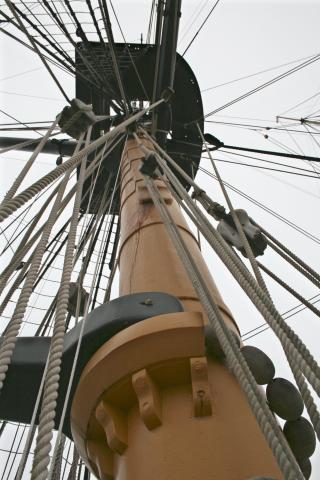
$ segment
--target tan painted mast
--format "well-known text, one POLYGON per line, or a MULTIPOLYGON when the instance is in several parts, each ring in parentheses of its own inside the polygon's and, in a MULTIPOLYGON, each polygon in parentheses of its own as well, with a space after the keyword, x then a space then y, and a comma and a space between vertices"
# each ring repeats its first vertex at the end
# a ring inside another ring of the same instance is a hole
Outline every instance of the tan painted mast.
MULTIPOLYGON (((253 477, 266 476, 281 480, 283 477, 237 382, 220 361, 206 357, 203 328, 207 321, 198 298, 172 245, 159 215, 152 202, 139 169, 144 154, 135 139, 129 139, 126 144, 121 165, 121 237, 120 260, 120 295, 150 291, 165 292, 178 297, 184 306, 185 312, 163 315, 142 321, 118 333, 97 351, 84 370, 73 401, 71 421, 74 440, 85 462, 98 477, 104 480, 196 480, 248 480, 253 477)), ((224 303, 208 270, 195 238, 190 231, 178 205, 161 181, 157 181, 164 200, 217 303, 228 326, 238 334, 238 328, 230 312, 224 303)), ((152 151, 146 138, 141 140, 152 151)))

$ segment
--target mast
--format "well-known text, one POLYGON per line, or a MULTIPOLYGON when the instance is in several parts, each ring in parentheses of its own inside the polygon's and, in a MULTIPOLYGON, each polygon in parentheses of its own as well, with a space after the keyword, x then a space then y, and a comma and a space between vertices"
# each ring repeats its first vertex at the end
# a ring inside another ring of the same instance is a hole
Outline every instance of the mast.
MULTIPOLYGON (((83 458, 99 478, 121 480, 134 479, 145 480, 155 477, 160 480, 182 478, 187 480, 196 478, 230 480, 235 478, 248 479, 260 475, 279 479, 283 477, 262 434, 240 387, 221 361, 208 357, 205 350, 204 326, 207 320, 198 297, 169 238, 160 216, 151 199, 139 168, 145 155, 135 139, 129 139, 125 145, 121 167, 121 231, 120 264, 120 295, 130 295, 144 291, 146 306, 150 301, 147 291, 161 292, 176 296, 183 304, 183 311, 149 318, 125 329, 103 345, 90 360, 83 373, 73 400, 71 419, 73 437, 83 458)), ((236 323, 220 294, 208 270, 195 238, 189 229, 178 205, 162 181, 158 181, 158 187, 167 206, 203 276, 229 328, 239 336, 236 323)), ((142 137, 143 146, 152 151, 152 144, 142 137)))
MULTIPOLYGON (((81 37, 83 43, 75 43, 76 98, 64 109, 65 121, 59 123, 62 130, 79 141, 21 139, 25 151, 36 150, 21 173, 26 173, 39 151, 58 154, 57 167, 43 182, 60 177, 63 168, 77 169, 76 201, 71 222, 66 258, 70 265, 55 298, 62 298, 58 308, 53 300, 49 316, 57 310, 61 336, 51 364, 51 346, 58 337, 26 339, 5 331, 0 346, 0 356, 4 353, 3 372, 10 365, 5 386, 0 397, 0 409, 5 419, 34 425, 38 423, 36 404, 41 395, 40 379, 46 379, 43 398, 51 396, 49 414, 44 400, 41 411, 32 479, 57 478, 56 467, 62 459, 65 437, 73 439, 85 463, 98 478, 110 480, 183 479, 256 480, 302 479, 302 472, 309 479, 311 468, 309 459, 315 448, 315 430, 319 438, 319 416, 305 378, 320 396, 319 367, 306 347, 276 311, 257 267, 262 269, 320 317, 320 311, 253 258, 252 231, 259 230, 268 237, 264 241, 297 264, 297 269, 319 287, 319 275, 252 220, 244 210, 235 210, 225 193, 229 214, 193 182, 203 149, 208 153, 221 186, 222 181, 209 151, 219 148, 315 161, 315 157, 213 143, 204 135, 204 115, 198 82, 186 61, 176 53, 181 0, 167 0, 158 2, 156 45, 115 44, 106 2, 99 2, 109 41, 89 42, 79 26, 76 35, 81 37), (257 378, 254 362, 245 356, 236 322, 223 300, 207 267, 197 241, 180 210, 179 203, 193 218, 194 224, 217 252, 205 232, 216 232, 221 241, 220 257, 279 338, 301 394, 286 380, 274 377, 275 370, 264 383, 257 378), (75 245, 77 228, 84 211, 93 216, 94 232, 84 264, 86 270, 105 217, 112 217, 109 233, 104 238, 96 263, 100 270, 92 303, 93 280, 89 295, 81 284, 83 279, 82 268, 77 283, 71 282, 71 274, 82 251, 75 245), (121 223, 121 242, 118 259, 114 262, 118 249, 118 225, 110 263, 110 275, 102 306, 94 308, 116 215, 121 223), (212 213, 214 204, 221 208, 217 230, 203 221, 202 212, 192 198, 197 198, 208 213, 212 213), (120 297, 109 301, 116 264, 120 267, 120 297), (235 254, 230 245, 247 254, 257 280, 235 254), (59 434, 48 474, 51 434, 54 427, 59 434), (196 265, 197 279, 186 266, 181 245, 196 265), (278 381, 287 388, 272 402, 271 388, 278 381), (178 247, 171 234, 168 219, 183 241, 178 247), (89 176, 100 158, 102 167, 93 183, 89 176), (273 413, 286 420, 283 437, 273 413), (75 145, 87 155, 77 167, 75 161, 83 152, 72 154, 75 145), (218 312, 216 324, 208 308, 211 299, 218 312), (305 403, 312 425, 301 416, 305 403), (157 166, 148 171, 149 153, 157 166), (267 402, 258 385, 267 385, 267 402), (202 295, 198 285, 204 283, 209 295, 202 295), (233 242, 229 235, 239 235, 243 242, 233 242), (59 378, 50 392, 50 383, 54 375, 59 378), (245 215, 249 222, 250 232, 241 220, 245 215), (75 326, 69 329, 70 316, 75 316, 75 326), (30 382, 26 378, 26 368, 30 368, 30 382), (72 111, 79 120, 73 124, 72 111), (297 402, 292 411, 292 395, 297 402), (187 192, 191 185, 193 189, 192 197, 187 192), (63 163, 64 155, 73 157, 63 163), (153 106, 142 109, 147 101, 153 106), (117 170, 121 178, 118 190, 117 170), (48 357, 48 374, 44 374, 48 357), (138 104, 141 112, 133 112, 138 104)), ((18 301, 27 307, 26 292, 29 296, 43 275, 32 270, 45 252, 50 232, 40 227, 36 235, 42 235, 40 247, 28 273, 28 264, 23 262, 24 241, 5 276, 22 269, 14 283, 16 289, 26 276, 29 292, 22 291, 18 301)), ((1 222, 45 188, 39 184, 16 196, 20 175, 2 205, 1 222)), ((64 180, 59 185, 48 228, 63 197, 64 180)), ((14 138, 5 137, 0 140, 5 152, 17 146, 14 138)), ((12 319, 20 327, 23 315, 17 306, 12 319)), ((68 204, 69 192, 60 204, 68 204)), ((75 448, 74 476, 78 456, 75 448)), ((68 1, 70 13, 78 19, 68 1)), ((11 290, 1 308, 9 301, 11 290)))

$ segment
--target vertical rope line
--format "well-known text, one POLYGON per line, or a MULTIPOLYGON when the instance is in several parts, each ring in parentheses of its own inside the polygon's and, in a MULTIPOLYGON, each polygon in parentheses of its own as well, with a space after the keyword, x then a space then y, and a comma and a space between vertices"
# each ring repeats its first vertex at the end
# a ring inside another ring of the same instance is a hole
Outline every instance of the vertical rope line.
POLYGON ((65 443, 67 438, 63 435, 62 435, 59 442, 57 452, 55 458, 52 459, 53 465, 53 469, 52 480, 59 480, 61 475, 61 471, 63 456, 65 443))
POLYGON ((76 480, 77 466, 78 468, 79 459, 80 457, 75 445, 74 443, 73 450, 73 457, 67 480, 76 480))
POLYGON ((42 377, 41 382, 39 389, 32 416, 26 441, 20 461, 16 475, 15 480, 22 480, 23 473, 27 462, 31 447, 34 436, 36 431, 36 427, 35 423, 37 414, 41 399, 44 383, 47 371, 48 365, 49 356, 48 355, 46 362, 42 377))
POLYGON ((48 219, 46 226, 43 231, 41 238, 33 256, 30 268, 27 274, 25 282, 22 289, 12 317, 7 327, 0 349, 0 391, 1 391, 12 356, 15 346, 21 325, 33 288, 41 263, 49 237, 52 228, 56 220, 58 208, 60 204, 63 195, 71 172, 69 170, 66 174, 57 194, 56 198, 48 219))
MULTIPOLYGON (((65 330, 65 322, 67 311, 69 295, 70 282, 73 266, 75 241, 82 195, 82 191, 85 177, 87 159, 86 155, 82 155, 82 158, 72 216, 66 249, 60 289, 57 302, 54 326, 49 356, 48 367, 44 388, 42 404, 39 420, 39 424, 31 475, 31 480, 43 480, 47 477, 51 446, 52 434, 54 423, 56 404, 58 393, 61 363, 65 330)), ((87 136, 87 143, 89 140, 89 134, 92 132, 90 127, 87 136)))
MULTIPOLYGON (((58 430, 58 434, 56 446, 53 455, 53 460, 57 452, 57 448, 58 442, 61 436, 62 429, 69 399, 74 376, 78 359, 83 336, 84 329, 86 322, 88 314, 90 302, 92 297, 94 286, 95 281, 98 274, 99 266, 99 257, 100 259, 102 254, 103 248, 103 242, 102 240, 100 247, 99 253, 95 267, 94 273, 92 279, 91 286, 88 298, 86 304, 78 340, 71 371, 69 379, 68 386, 65 396, 65 399, 61 416, 58 430)), ((110 201, 108 203, 109 208, 108 209, 107 218, 110 214, 110 212, 113 205, 115 194, 117 190, 114 187, 110 201)), ((117 185, 120 172, 121 163, 120 161, 119 167, 115 181, 115 185, 117 185)), ((79 317, 79 309, 80 305, 79 296, 78 294, 77 303, 77 309, 76 316, 79 317)), ((107 193, 106 189, 104 198, 102 200, 101 205, 105 205, 107 193)), ((50 469, 48 480, 52 480, 52 470, 50 469)), ((107 232, 106 226, 103 235, 103 239, 105 239, 107 232)), ((101 216, 105 208, 101 208, 100 215, 101 216)), ((96 226, 99 220, 100 219, 96 219, 96 226)), ((79 275, 81 275, 81 271, 79 275)))

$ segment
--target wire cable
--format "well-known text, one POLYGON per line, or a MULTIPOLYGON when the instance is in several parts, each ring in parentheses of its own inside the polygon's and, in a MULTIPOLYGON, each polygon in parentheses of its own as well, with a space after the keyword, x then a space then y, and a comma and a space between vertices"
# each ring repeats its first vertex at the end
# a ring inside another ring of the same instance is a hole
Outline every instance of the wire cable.
POLYGON ((199 28, 196 33, 193 37, 184 51, 182 55, 183 58, 184 56, 191 46, 208 20, 215 9, 220 1, 221 0, 216 0, 215 4, 213 6, 209 12, 205 19, 199 28))

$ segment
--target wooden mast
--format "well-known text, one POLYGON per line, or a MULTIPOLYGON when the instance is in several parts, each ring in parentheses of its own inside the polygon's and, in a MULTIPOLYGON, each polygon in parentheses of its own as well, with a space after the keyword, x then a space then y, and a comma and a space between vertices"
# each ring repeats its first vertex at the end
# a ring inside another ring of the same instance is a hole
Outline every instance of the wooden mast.
MULTIPOLYGON (((97 476, 104 480, 149 480, 153 478, 160 480, 194 480, 248 480, 254 477, 265 476, 279 480, 283 477, 242 392, 236 381, 221 362, 207 357, 205 351, 203 326, 207 321, 198 298, 168 237, 161 219, 152 202, 139 169, 144 154, 135 139, 129 139, 125 146, 121 168, 121 237, 120 260, 120 295, 150 291, 159 291, 172 294, 179 298, 184 307, 185 312, 162 315, 145 320, 129 327, 116 335, 97 351, 84 370, 73 401, 71 420, 74 439, 83 458, 97 476)), ((230 312, 224 303, 207 268, 196 241, 188 227, 178 205, 161 181, 157 181, 161 193, 220 309, 228 326, 237 333, 238 329, 230 312)), ((153 149, 146 139, 141 139, 148 148, 153 149)))

